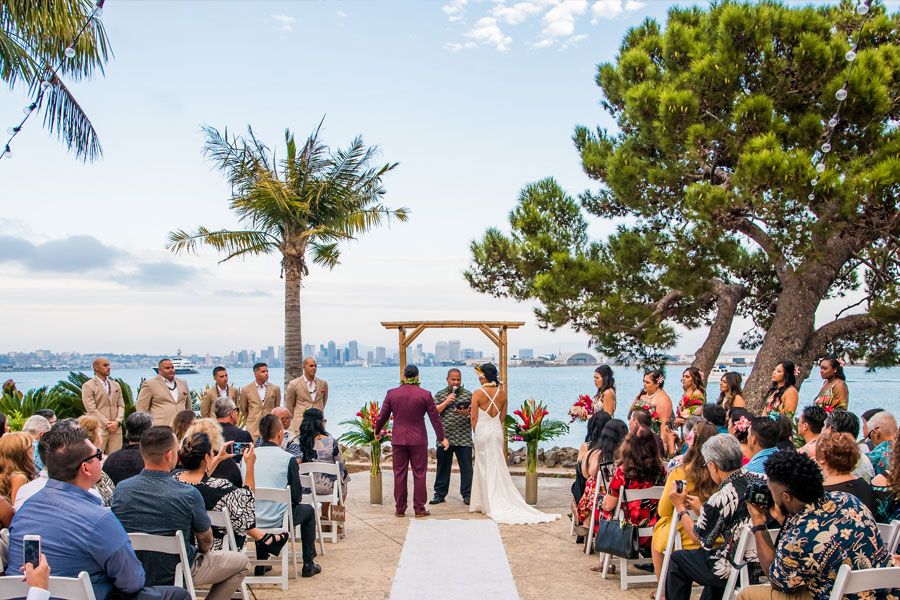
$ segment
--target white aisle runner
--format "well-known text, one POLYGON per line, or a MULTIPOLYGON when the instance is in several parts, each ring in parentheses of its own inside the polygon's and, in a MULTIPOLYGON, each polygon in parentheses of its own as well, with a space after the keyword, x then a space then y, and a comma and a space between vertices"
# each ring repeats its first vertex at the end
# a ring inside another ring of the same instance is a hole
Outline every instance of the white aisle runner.
POLYGON ((410 525, 397 568, 389 600, 421 600, 433 598, 486 598, 492 600, 519 600, 497 524, 488 519, 466 520, 413 520, 410 525))

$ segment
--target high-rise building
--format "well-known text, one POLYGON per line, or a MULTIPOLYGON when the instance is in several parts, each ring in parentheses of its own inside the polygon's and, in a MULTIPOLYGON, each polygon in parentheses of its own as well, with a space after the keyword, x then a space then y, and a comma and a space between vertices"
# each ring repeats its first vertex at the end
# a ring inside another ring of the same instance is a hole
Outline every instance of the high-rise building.
POLYGON ((281 346, 278 346, 278 353, 277 357, 279 361, 284 362, 285 358, 285 348, 283 345, 279 345, 281 346))
MULTIPOLYGON (((310 344, 305 344, 303 347, 303 355, 304 359, 308 357, 315 358, 315 349, 314 345, 310 344)), ((283 353, 282 356, 283 358, 283 353)))
POLYGON ((530 359, 534 358, 534 353, 533 349, 519 349, 518 356, 521 359, 530 359))
POLYGON ((436 365, 440 365, 446 362, 450 362, 450 351, 449 344, 445 341, 438 341, 435 346, 434 357, 434 361, 436 365))
POLYGON ((466 348, 461 351, 461 353, 462 359, 467 360, 474 359, 475 357, 475 353, 474 349, 470 348, 466 348))
POLYGON ((382 364, 386 363, 386 347, 376 347, 375 354, 376 352, 375 362, 378 364, 382 364))
POLYGON ((371 365, 375 362, 375 356, 373 351, 368 351, 367 354, 367 359, 366 359, 368 364, 371 365))
POLYGON ((356 340, 351 340, 349 343, 349 361, 352 362, 359 360, 358 344, 356 340))
POLYGON ((461 344, 460 340, 451 340, 448 345, 449 347, 449 360, 455 362, 460 360, 460 348, 461 344))
POLYGON ((332 365, 337 364, 338 362, 336 343, 333 340, 328 342, 326 360, 327 364, 332 365))

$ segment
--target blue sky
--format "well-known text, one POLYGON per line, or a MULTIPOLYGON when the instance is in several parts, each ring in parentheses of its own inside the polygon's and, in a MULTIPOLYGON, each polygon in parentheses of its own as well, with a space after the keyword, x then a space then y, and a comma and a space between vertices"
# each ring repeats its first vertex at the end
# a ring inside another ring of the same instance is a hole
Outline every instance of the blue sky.
MULTIPOLYGON (((388 206, 410 208, 411 221, 371 233, 345 247, 343 264, 332 273, 314 268, 303 289, 304 343, 356 340, 368 346, 395 344, 395 336, 380 327, 381 320, 432 319, 520 319, 529 323, 511 338, 512 348, 533 347, 541 351, 584 349, 588 340, 569 331, 539 331, 529 305, 495 299, 470 290, 460 275, 468 263, 468 244, 490 226, 503 226, 522 186, 552 175, 573 195, 593 185, 582 172, 570 138, 576 124, 611 127, 593 78, 598 63, 614 60, 622 35, 648 16, 663 21, 670 3, 627 0, 509 0, 254 2, 107 1, 103 17, 115 56, 106 67, 106 76, 72 86, 100 135, 105 158, 93 164, 81 164, 32 119, 14 142, 12 160, 0 160, 0 281, 0 328, 4 350, 41 348, 135 352, 215 352, 277 344, 283 337, 283 285, 275 257, 219 265, 215 253, 176 258, 164 249, 167 232, 180 228, 234 226, 225 181, 202 156, 201 124, 243 132, 249 124, 269 146, 282 150, 285 127, 304 139, 325 115, 324 141, 343 147, 357 134, 382 148, 383 160, 401 164, 385 181, 388 206)), ((16 122, 28 101, 23 90, 0 92, 0 130, 16 122)), ((450 336, 487 349, 479 335, 436 333, 420 337, 426 347, 450 336)), ((693 351, 698 336, 688 335, 678 349, 693 351)), ((602 237, 613 224, 596 222, 591 233, 602 237)))

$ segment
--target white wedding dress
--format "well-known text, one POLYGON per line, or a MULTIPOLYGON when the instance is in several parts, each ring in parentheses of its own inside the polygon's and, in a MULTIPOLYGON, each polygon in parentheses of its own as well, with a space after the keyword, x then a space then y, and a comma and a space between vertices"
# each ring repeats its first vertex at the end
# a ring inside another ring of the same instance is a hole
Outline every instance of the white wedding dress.
POLYGON ((543 513, 528 505, 517 490, 511 478, 504 453, 505 432, 494 400, 499 392, 498 388, 492 397, 488 396, 491 406, 498 412, 494 417, 473 403, 473 409, 478 408, 478 417, 474 433, 474 452, 475 456, 474 475, 470 503, 470 512, 481 512, 497 522, 507 524, 528 524, 550 522, 560 518, 560 515, 543 513))

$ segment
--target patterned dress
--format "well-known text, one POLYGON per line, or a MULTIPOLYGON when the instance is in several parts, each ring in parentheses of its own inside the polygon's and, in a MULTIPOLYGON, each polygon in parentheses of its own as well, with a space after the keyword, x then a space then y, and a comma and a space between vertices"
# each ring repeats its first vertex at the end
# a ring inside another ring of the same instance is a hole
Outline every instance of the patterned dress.
MULTIPOLYGON (((625 519, 630 523, 641 528, 654 526, 658 518, 657 510, 658 500, 645 499, 643 500, 628 501, 625 510, 625 519)), ((628 496, 627 490, 648 488, 663 485, 665 481, 665 475, 661 472, 655 481, 648 481, 626 480, 623 466, 619 465, 616 469, 609 484, 607 494, 618 498, 622 498, 622 489, 626 490, 625 495, 626 501, 628 496)), ((639 538, 639 542, 642 547, 649 547, 651 540, 650 535, 639 538)), ((608 521, 614 518, 615 509, 611 511, 602 510, 602 517, 608 521)))
MULTIPOLYGON (((346 485, 349 481, 349 474, 339 447, 335 439, 329 436, 315 440, 313 450, 315 454, 309 461, 304 460, 304 462, 317 462, 338 464, 340 467, 342 487, 342 491, 346 489, 346 485)), ((324 496, 330 496, 333 492, 336 476, 322 473, 316 473, 315 477, 316 493, 320 498, 324 496)))
POLYGON ((890 466, 890 458, 892 451, 892 446, 891 441, 886 441, 879 444, 869 453, 867 455, 871 461, 875 471, 876 476, 881 474, 885 474, 890 466))
MULTIPOLYGON (((255 516, 256 511, 254 493, 248 488, 237 488, 228 480, 204 476, 203 480, 198 483, 181 482, 194 486, 201 494, 207 511, 220 511, 224 508, 228 508, 238 549, 242 548, 246 540, 246 531, 256 527, 255 516)), ((222 550, 224 538, 227 532, 224 528, 212 527, 214 540, 212 550, 222 550)))
MULTIPOLYGON (((790 594, 805 586, 815 600, 828 600, 839 568, 844 564, 852 565, 853 570, 888 567, 890 558, 884 546, 876 524, 870 513, 854 495, 838 492, 827 492, 818 500, 808 505, 803 512, 791 516, 784 522, 775 553, 775 560, 769 571, 769 580, 774 589, 790 594)), ((858 594, 845 594, 845 600, 897 600, 900 590, 869 591, 858 594)))

